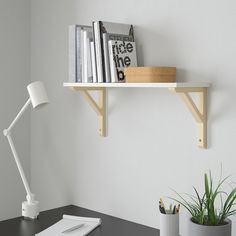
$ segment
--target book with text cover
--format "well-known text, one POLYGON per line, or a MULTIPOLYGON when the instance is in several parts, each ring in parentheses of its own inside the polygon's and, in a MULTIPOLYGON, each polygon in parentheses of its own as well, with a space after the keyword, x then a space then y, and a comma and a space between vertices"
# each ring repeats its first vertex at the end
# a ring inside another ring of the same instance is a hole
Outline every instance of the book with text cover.
POLYGON ((135 42, 125 41, 109 40, 108 43, 109 52, 110 64, 111 78, 111 82, 125 82, 124 69, 124 68, 129 67, 135 67, 137 66, 137 62, 136 47, 135 42))
POLYGON ((133 34, 127 35, 118 34, 112 33, 103 33, 103 41, 104 49, 103 47, 104 52, 105 68, 105 72, 106 82, 111 82, 111 78, 110 63, 109 56, 108 41, 111 40, 128 41, 132 41, 133 43, 134 39, 133 34))
POLYGON ((96 60, 97 70, 98 82, 110 82, 109 73, 109 68, 106 72, 106 66, 108 69, 109 64, 108 63, 108 55, 107 51, 108 47, 108 40, 113 40, 134 41, 134 33, 133 26, 130 24, 115 23, 103 21, 94 21, 93 24, 94 36, 96 60), (103 41, 106 40, 105 42, 103 41))

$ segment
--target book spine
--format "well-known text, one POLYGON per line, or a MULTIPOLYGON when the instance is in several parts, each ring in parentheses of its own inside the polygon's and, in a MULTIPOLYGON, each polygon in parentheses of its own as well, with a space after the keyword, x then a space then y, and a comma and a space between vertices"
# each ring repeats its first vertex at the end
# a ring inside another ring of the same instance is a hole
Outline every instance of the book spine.
POLYGON ((108 41, 108 47, 109 55, 110 65, 111 81, 113 83, 119 82, 118 79, 116 66, 115 61, 113 50, 113 45, 112 41, 108 41))
POLYGON ((105 65, 105 60, 104 51, 103 36, 102 37, 103 32, 102 25, 102 21, 99 21, 99 26, 100 44, 101 51, 102 71, 102 75, 103 79, 102 77, 103 82, 106 82, 106 78, 105 65))
POLYGON ((107 33, 103 33, 102 35, 103 39, 103 49, 104 53, 105 69, 105 75, 106 81, 107 83, 111 82, 111 78, 110 65, 109 55, 108 48, 108 35, 107 33))
POLYGON ((82 43, 83 52, 82 57, 82 81, 83 83, 87 83, 88 81, 88 63, 87 46, 87 32, 88 31, 84 30, 82 32, 82 38, 83 36, 82 43))
POLYGON ((87 44, 86 50, 87 52, 87 77, 88 75, 87 80, 90 83, 94 82, 93 81, 92 68, 91 53, 91 46, 90 42, 91 38, 89 37, 87 37, 87 42, 86 40, 87 44))
POLYGON ((96 64, 97 70, 97 79, 99 83, 103 82, 103 75, 101 55, 101 44, 100 31, 99 22, 93 22, 94 37, 95 51, 96 64))
POLYGON ((76 57, 76 69, 77 73, 76 78, 76 82, 77 82, 81 83, 82 81, 82 58, 81 49, 82 45, 81 44, 81 27, 77 26, 76 29, 76 54, 77 52, 76 57))
POLYGON ((68 64, 69 70, 69 82, 74 83, 76 82, 77 71, 76 66, 77 61, 76 48, 76 37, 77 39, 76 30, 76 26, 74 25, 70 25, 69 28, 69 62, 69 66, 68 64))
POLYGON ((96 67, 95 54, 94 43, 92 40, 90 43, 91 48, 90 46, 91 52, 91 57, 92 67, 93 81, 95 83, 97 83, 96 67))

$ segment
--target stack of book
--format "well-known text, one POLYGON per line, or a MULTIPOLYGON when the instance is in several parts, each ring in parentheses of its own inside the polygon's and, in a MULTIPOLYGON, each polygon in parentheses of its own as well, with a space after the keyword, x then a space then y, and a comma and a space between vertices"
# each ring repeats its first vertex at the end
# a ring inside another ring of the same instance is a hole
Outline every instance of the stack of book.
POLYGON ((102 21, 93 21, 92 26, 74 25, 69 26, 69 82, 74 83, 94 83, 125 82, 124 68, 137 66, 136 46, 134 39, 134 33, 133 26, 129 24, 114 23, 102 21))

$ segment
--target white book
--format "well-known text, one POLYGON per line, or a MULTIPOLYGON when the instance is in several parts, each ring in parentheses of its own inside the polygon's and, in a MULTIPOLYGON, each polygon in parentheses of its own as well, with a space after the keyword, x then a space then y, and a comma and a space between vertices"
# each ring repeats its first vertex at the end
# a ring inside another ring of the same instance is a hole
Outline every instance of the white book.
POLYGON ((87 43, 87 48, 86 46, 87 54, 87 81, 90 83, 94 82, 93 81, 92 67, 91 52, 91 46, 90 42, 92 41, 92 37, 93 37, 91 32, 88 32, 87 43))
POLYGON ((76 41, 76 65, 77 71, 76 82, 77 82, 81 83, 82 81, 82 54, 81 52, 82 48, 81 50, 82 45, 81 44, 82 38, 81 34, 82 28, 83 27, 77 26, 76 33, 77 34, 76 41))
POLYGON ((92 32, 90 32, 86 30, 82 30, 82 82, 84 83, 88 83, 92 82, 92 66, 91 57, 90 42, 92 39, 92 32))
POLYGON ((68 44, 69 51, 68 49, 69 59, 68 57, 69 61, 68 65, 69 73, 69 82, 74 83, 76 82, 76 78, 77 74, 76 69, 77 64, 76 51, 76 37, 77 39, 76 30, 76 25, 70 25, 69 28, 69 41, 68 39, 69 45, 68 44))
POLYGON ((63 219, 58 222, 54 224, 48 228, 37 234, 34 236, 55 236, 62 235, 79 236, 83 236, 87 235, 97 227, 102 224, 101 223, 101 219, 99 218, 80 217, 76 216, 67 215, 63 215, 63 219), (75 227, 79 225, 81 225, 81 227, 67 233, 61 233, 64 231, 75 227))
POLYGON ((82 30, 82 51, 81 49, 82 53, 81 52, 82 56, 82 83, 86 83, 88 82, 88 78, 87 67, 88 67, 87 62, 88 64, 87 57, 87 32, 86 30, 82 30))
POLYGON ((93 82, 96 83, 97 83, 96 67, 95 54, 94 42, 92 40, 90 43, 91 56, 92 68, 93 82))

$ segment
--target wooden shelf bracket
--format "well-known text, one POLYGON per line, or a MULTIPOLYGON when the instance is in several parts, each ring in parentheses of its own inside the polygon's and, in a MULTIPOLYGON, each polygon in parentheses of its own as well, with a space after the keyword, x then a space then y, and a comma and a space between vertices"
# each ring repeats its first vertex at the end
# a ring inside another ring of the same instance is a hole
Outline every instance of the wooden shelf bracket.
POLYGON ((196 88, 187 87, 185 88, 169 88, 170 91, 177 93, 179 93, 183 101, 193 116, 197 124, 198 132, 198 138, 197 136, 198 142, 198 147, 203 148, 207 148, 207 89, 206 87, 202 87, 196 88), (196 103, 189 94, 190 93, 196 93, 198 96, 198 100, 196 103))
POLYGON ((194 118, 197 125, 198 134, 197 135, 197 141, 198 147, 203 148, 207 148, 207 98, 208 88, 210 85, 210 83, 204 82, 180 82, 176 83, 64 83, 63 86, 67 87, 73 90, 80 92, 87 102, 96 113, 98 117, 99 133, 102 137, 107 136, 107 89, 112 88, 162 88, 169 89, 170 92, 178 93, 181 97, 184 103, 194 118), (90 91, 94 91, 98 92, 98 101, 91 96, 90 91), (197 97, 193 99, 190 94, 196 95, 197 97))
POLYGON ((73 87, 73 90, 79 91, 82 96, 96 113, 98 117, 98 123, 99 135, 103 137, 107 136, 106 135, 106 124, 107 114, 106 110, 107 100, 106 88, 83 88, 73 87), (97 91, 98 93, 98 103, 90 94, 89 90, 97 91))

